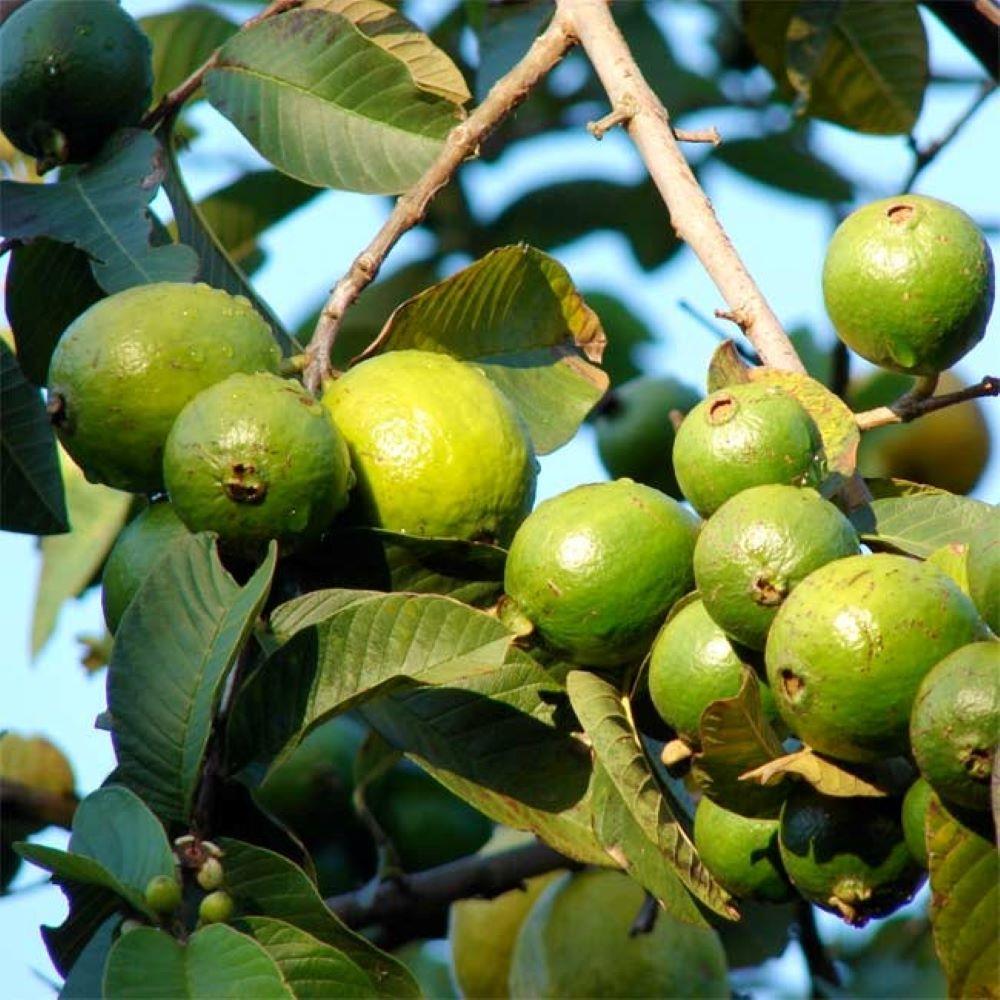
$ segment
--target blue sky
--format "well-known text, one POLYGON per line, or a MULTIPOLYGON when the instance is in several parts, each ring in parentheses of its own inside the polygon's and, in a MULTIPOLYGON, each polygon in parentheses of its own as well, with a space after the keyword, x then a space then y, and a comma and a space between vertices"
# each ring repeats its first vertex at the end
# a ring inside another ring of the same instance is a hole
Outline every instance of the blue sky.
MULTIPOLYGON (((94 718, 104 707, 104 674, 88 677, 80 666, 76 635, 100 632, 101 614, 97 591, 64 607, 53 639, 33 664, 28 657, 28 636, 39 564, 32 538, 0 534, 0 627, 8 652, 0 686, 0 727, 44 734, 60 745, 73 761, 81 794, 97 786, 114 764, 109 738, 92 727, 94 718)), ((829 339, 820 290, 820 268, 831 227, 824 207, 756 184, 718 164, 703 177, 720 218, 772 306, 788 327, 805 322, 829 339)), ((685 299, 707 316, 724 303, 690 252, 651 275, 638 270, 623 239, 599 233, 555 252, 580 286, 611 291, 626 299, 658 336, 642 360, 651 372, 676 374, 699 387, 716 340, 679 307, 685 299)), ((386 211, 383 200, 330 191, 267 235, 268 262, 256 278, 259 291, 292 327, 317 306, 326 288, 343 272, 380 223, 386 211)), ((644 169, 622 132, 611 133, 599 145, 581 129, 577 135, 524 143, 494 164, 466 164, 461 176, 483 211, 496 211, 519 192, 540 183, 577 176, 637 179, 644 169)), ((0 901, 0 959, 5 997, 15 1000, 47 996, 54 973, 38 934, 39 923, 59 924, 65 912, 63 895, 26 866, 17 877, 17 894, 0 901)), ((916 190, 952 201, 977 218, 1000 224, 995 167, 1000 148, 1000 98, 995 98, 921 177, 916 190)), ((820 126, 821 146, 847 174, 872 185, 862 200, 893 194, 909 170, 910 156, 903 139, 862 137, 833 126, 820 126)), ((205 106, 194 119, 204 132, 186 163, 190 186, 199 195, 221 186, 242 170, 263 164, 233 128, 205 106)), ((578 483, 605 479, 586 427, 569 445, 542 460, 539 500, 578 483)), ((954 86, 932 89, 917 133, 924 142, 941 134, 970 101, 974 88, 954 86)), ((696 67, 704 56, 704 18, 695 6, 681 6, 671 22, 677 53, 696 67)), ((933 65, 938 72, 972 72, 975 64, 932 19, 928 19, 933 65)), ((958 368, 970 381, 998 368, 998 321, 995 316, 985 339, 958 368)), ((716 124, 724 137, 741 135, 745 126, 739 114, 715 112, 685 122, 692 127, 716 124)), ((1000 447, 995 447, 991 465, 974 495, 995 502, 1000 494, 1000 447)), ((790 954, 780 967, 782 986, 795 994, 804 989, 803 969, 797 955, 790 954)), ((407 235, 390 258, 390 269, 412 257, 424 236, 407 235)), ((125 0, 124 7, 140 15, 176 6, 149 0, 125 0)), ((987 407, 994 441, 1000 443, 1000 400, 987 407)), ((48 831, 38 838, 57 847, 66 839, 59 831, 48 831)), ((414 8, 417 18, 435 6, 428 0, 414 8)), ((992 236, 993 256, 1000 258, 1000 244, 992 236)))

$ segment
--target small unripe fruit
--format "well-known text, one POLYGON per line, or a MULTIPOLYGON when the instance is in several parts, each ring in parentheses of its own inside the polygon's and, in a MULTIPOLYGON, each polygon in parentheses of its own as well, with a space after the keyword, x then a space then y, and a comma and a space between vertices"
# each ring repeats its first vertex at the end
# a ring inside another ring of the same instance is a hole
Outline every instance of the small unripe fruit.
POLYGON ((215 858, 210 857, 203 863, 196 876, 197 882, 207 893, 220 889, 224 880, 224 872, 221 862, 215 858))
POLYGON ((145 891, 145 898, 147 903, 154 912, 164 915, 172 914, 180 905, 182 900, 182 891, 181 886, 177 880, 168 876, 156 876, 148 882, 145 891))
POLYGON ((221 889, 207 894, 200 903, 198 914, 202 924, 223 923, 227 922, 232 915, 234 908, 233 898, 226 892, 221 889))

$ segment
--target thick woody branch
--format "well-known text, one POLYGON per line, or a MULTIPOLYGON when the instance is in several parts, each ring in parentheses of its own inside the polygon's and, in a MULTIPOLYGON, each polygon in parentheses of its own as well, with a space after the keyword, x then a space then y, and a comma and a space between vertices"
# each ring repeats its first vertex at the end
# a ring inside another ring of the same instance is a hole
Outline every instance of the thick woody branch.
POLYGON ((936 396, 922 396, 918 394, 907 394, 889 406, 876 408, 856 414, 855 419, 859 428, 863 431, 886 425, 906 423, 932 412, 978 398, 1000 395, 1000 377, 986 376, 979 383, 957 391, 936 396))
POLYGON ((356 258, 348 271, 334 287, 321 313, 308 350, 309 362, 305 374, 306 386, 315 392, 331 373, 330 355, 345 312, 377 275, 387 255, 400 238, 422 220, 432 199, 449 181, 463 161, 475 153, 479 145, 509 113, 523 101, 534 87, 560 60, 573 43, 565 18, 557 14, 547 29, 534 42, 520 62, 496 83, 483 101, 468 118, 451 131, 439 156, 415 185, 398 199, 392 213, 369 244, 356 258))
POLYGON ((625 125, 665 203, 677 235, 690 245, 728 304, 727 316, 739 324, 767 366, 803 373, 804 368, 784 330, 743 263, 680 150, 667 111, 643 77, 604 0, 557 0, 557 11, 566 16, 606 90, 613 109, 629 117, 625 125))

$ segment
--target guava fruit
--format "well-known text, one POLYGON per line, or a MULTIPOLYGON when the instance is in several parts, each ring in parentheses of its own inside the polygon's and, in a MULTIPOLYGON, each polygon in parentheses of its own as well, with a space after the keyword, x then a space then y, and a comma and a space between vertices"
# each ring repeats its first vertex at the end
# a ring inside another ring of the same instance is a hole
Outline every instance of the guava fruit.
POLYGON ((929 864, 926 837, 926 822, 927 808, 934 791, 925 779, 919 777, 908 789, 903 800, 901 817, 905 841, 914 859, 926 870, 929 864))
POLYGON ((139 513, 120 533, 105 563, 102 578, 102 605, 108 630, 113 634, 117 631, 122 616, 147 576, 170 549, 175 541, 190 534, 169 502, 160 501, 151 504, 139 513))
POLYGON ((971 809, 985 810, 989 808, 993 765, 1000 734, 1000 640, 971 643, 956 650, 937 663, 923 679, 917 692, 910 721, 910 736, 914 756, 922 775, 944 801, 971 809))
MULTIPOLYGON (((43 736, 22 736, 9 730, 0 734, 0 781, 19 784, 31 789, 61 797, 72 796, 75 786, 75 779, 71 765, 66 756, 51 742, 43 736)), ((3 840, 9 842, 24 839, 47 824, 37 817, 27 818, 18 814, 16 808, 8 807, 3 816, 3 840)))
POLYGON ((970 595, 983 618, 995 634, 1000 635, 1000 528, 999 519, 995 518, 992 524, 970 543, 966 561, 970 595))
MULTIPOLYGON (((674 614, 661 629, 652 646, 649 664, 648 681, 651 700, 658 713, 676 732, 678 736, 694 746, 700 743, 699 726, 702 713, 711 702, 738 695, 745 668, 757 670, 749 660, 749 651, 734 647, 723 631, 711 618, 700 599, 686 605, 674 614)), ((761 680, 758 686, 764 716, 772 723, 778 722, 778 714, 769 686, 761 680)))
MULTIPOLYGON (((968 494, 979 482, 990 456, 991 438, 982 400, 972 400, 925 414, 917 421, 874 428, 862 434, 858 455, 858 468, 867 477, 898 478, 933 486, 958 494, 968 494)), ((853 409, 859 411, 890 404, 912 388, 914 379, 903 374, 881 371, 849 389, 849 400, 853 409)), ((943 372, 938 383, 937 394, 951 393, 963 388, 963 382, 950 372, 943 372)))
POLYGON ((19 150, 51 163, 86 161, 93 157, 114 130, 136 124, 150 103, 153 79, 150 42, 134 19, 112 0, 32 0, 13 11, 0 28, 0 129, 19 150))
POLYGON ((566 998, 595 997, 643 998, 647 997, 726 998, 730 996, 725 955, 717 934, 712 929, 686 924, 661 909, 651 932, 630 937, 629 930, 643 903, 644 891, 623 873, 607 870, 591 870, 563 875, 548 885, 531 909, 518 934, 511 963, 509 989, 511 997, 566 998))
POLYGON ((359 519, 373 526, 408 534, 507 543, 531 507, 534 495, 537 464, 527 429, 506 397, 475 367, 444 354, 405 349, 371 357, 350 370, 327 387, 323 400, 347 443, 358 480, 355 505, 359 519))
POLYGON ((154 492, 163 488, 163 446, 176 417, 195 394, 237 372, 277 371, 281 355, 267 325, 246 300, 202 284, 158 283, 132 288, 100 300, 74 320, 60 338, 53 353, 48 374, 49 412, 60 441, 90 480, 133 492, 154 492))
POLYGON ((738 898, 748 898, 764 902, 781 903, 793 898, 794 892, 783 870, 778 845, 778 819, 745 817, 722 807, 703 795, 695 811, 694 842, 701 860, 723 888, 738 898))
POLYGON ((169 915, 178 909, 182 900, 182 889, 178 880, 169 876, 154 876, 147 884, 144 893, 146 904, 155 912, 162 915, 169 915))
POLYGON ((748 488, 725 502, 705 523, 694 551, 695 582, 707 612, 731 639, 751 648, 763 651, 771 622, 790 593, 809 574, 832 560, 860 553, 857 531, 839 510, 813 490, 775 484, 748 488))
POLYGON ((679 498, 680 490, 673 469, 672 453, 676 430, 671 415, 674 410, 683 415, 699 403, 702 396, 692 388, 671 377, 641 377, 630 381, 615 389, 609 403, 602 405, 594 423, 598 452, 603 465, 612 478, 629 478, 679 498))
POLYGON ((730 385, 711 394, 688 414, 677 431, 673 452, 674 470, 685 497, 703 517, 711 515, 729 498, 750 487, 772 483, 805 486, 818 485, 823 475, 825 459, 820 432, 814 420, 795 398, 778 386, 757 383, 730 385))
POLYGON ((864 762, 909 752, 909 715, 921 680, 939 660, 952 651, 989 634, 972 603, 951 578, 936 567, 899 555, 877 554, 836 560, 811 573, 791 594, 777 613, 768 636, 765 656, 768 677, 778 708, 790 729, 813 749, 842 760, 864 762))
POLYGON ((579 486, 543 502, 522 524, 511 545, 505 569, 505 593, 551 647, 577 663, 610 668, 636 660, 645 653, 672 604, 691 589, 693 583, 692 556, 699 522, 678 503, 655 489, 624 479, 613 482, 579 486))
POLYGON ((225 890, 216 890, 204 896, 199 905, 198 914, 200 924, 226 923, 232 916, 234 909, 234 900, 225 890))
POLYGON ((217 858, 208 857, 201 865, 196 874, 196 880, 199 886, 208 893, 220 889, 224 883, 225 877, 223 866, 217 858))
POLYGON ((870 919, 889 915, 913 897, 926 875, 912 856, 903 835, 900 800, 893 798, 824 796, 806 784, 793 788, 782 809, 779 831, 780 856, 787 874, 797 891, 814 904, 841 917, 851 926, 862 926, 870 919))
POLYGON ((347 447, 322 404, 313 398, 298 382, 267 373, 235 374, 200 393, 182 410, 168 436, 164 452, 164 478, 177 515, 191 531, 215 531, 226 546, 253 553, 271 538, 288 545, 321 536, 337 513, 346 506, 353 478, 347 447))
POLYGON ((839 338, 861 356, 880 367, 916 375, 928 375, 940 372, 954 364, 982 339, 994 299, 994 277, 991 251, 975 222, 955 205, 926 196, 905 194, 871 203, 853 212, 835 231, 827 250, 823 271, 823 291, 827 310, 839 338))

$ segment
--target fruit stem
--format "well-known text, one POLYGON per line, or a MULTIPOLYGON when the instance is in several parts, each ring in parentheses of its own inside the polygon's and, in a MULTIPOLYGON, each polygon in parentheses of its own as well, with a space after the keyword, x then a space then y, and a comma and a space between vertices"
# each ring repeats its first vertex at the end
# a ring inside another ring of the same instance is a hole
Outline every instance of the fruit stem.
POLYGON ((808 901, 801 899, 796 904, 796 918, 799 932, 798 941, 806 960, 810 975, 813 997, 823 997, 827 995, 822 988, 822 982, 837 987, 841 985, 841 978, 820 937, 816 923, 813 907, 808 901))
POLYGON ((1000 395, 1000 376, 985 376, 976 384, 954 392, 929 397, 918 391, 919 385, 896 401, 888 406, 879 407, 855 414, 855 421, 860 430, 865 431, 878 427, 893 424, 906 423, 932 412, 978 398, 1000 395))

